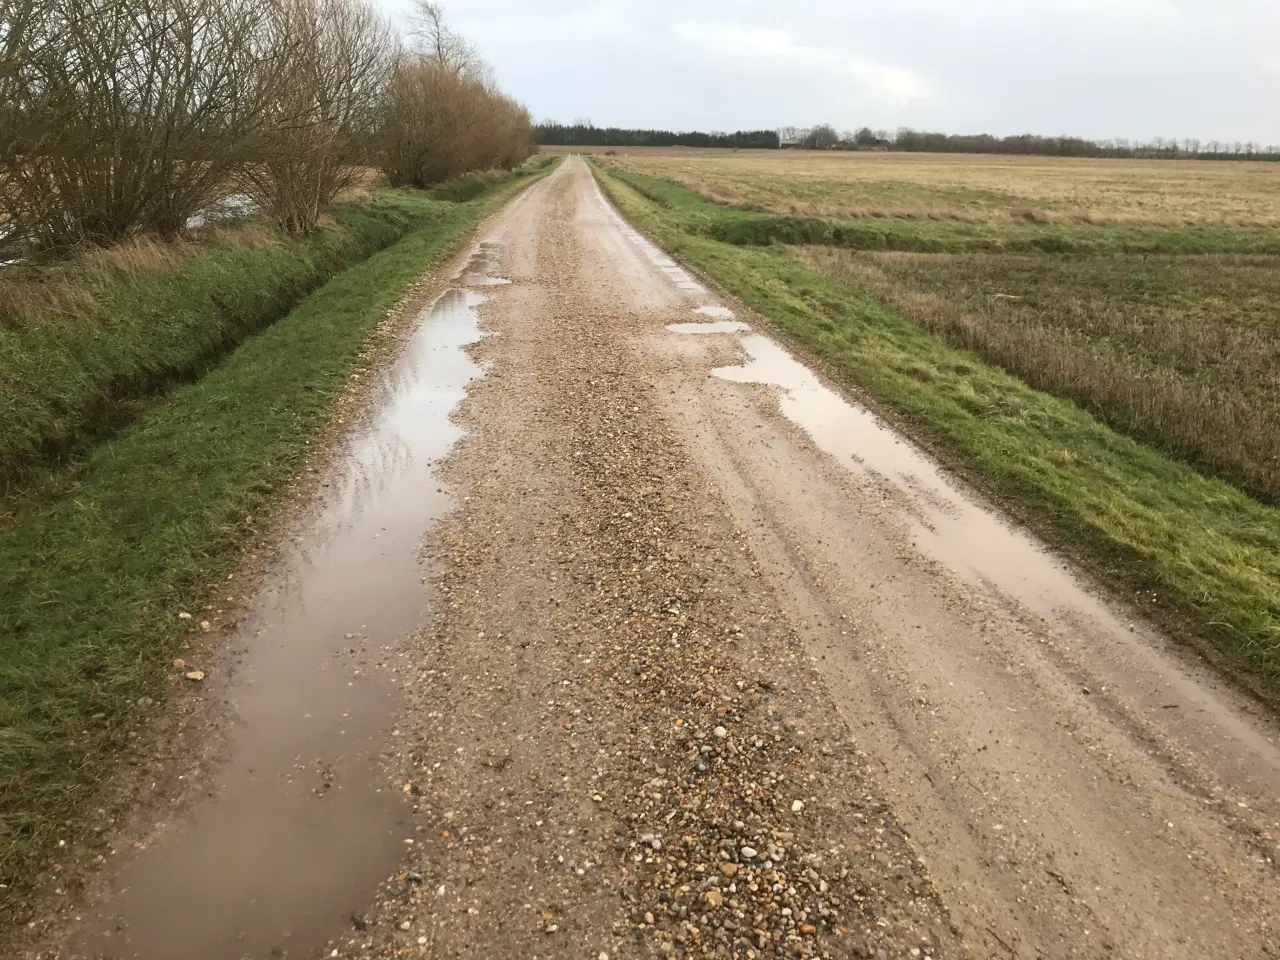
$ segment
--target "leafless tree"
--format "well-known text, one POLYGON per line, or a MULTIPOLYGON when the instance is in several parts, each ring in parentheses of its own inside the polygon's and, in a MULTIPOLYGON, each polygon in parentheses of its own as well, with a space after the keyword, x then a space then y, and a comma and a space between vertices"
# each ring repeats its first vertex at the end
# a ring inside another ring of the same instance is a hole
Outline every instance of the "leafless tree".
POLYGON ((16 132, 0 150, 0 186, 13 232, 38 249, 55 251, 86 243, 108 243, 140 228, 171 236, 183 229, 190 215, 219 198, 232 172, 242 164, 266 122, 271 72, 264 69, 263 44, 271 7, 257 0, 0 0, 5 63, 0 88, 16 132))
POLYGON ((806 133, 802 140, 802 144, 806 149, 819 150, 829 150, 839 144, 840 136, 830 124, 820 124, 806 133))
POLYGON ((276 87, 269 114, 271 120, 254 161, 244 167, 240 176, 241 188, 290 233, 314 232, 326 207, 338 193, 358 179, 362 165, 372 161, 370 145, 399 46, 389 24, 362 0, 280 0, 275 8, 271 62, 283 82, 276 87))
POLYGON ((423 187, 457 177, 470 171, 514 166, 532 153, 532 122, 526 109, 497 90, 476 50, 445 23, 440 5, 425 0, 418 0, 413 49, 400 57, 387 88, 381 135, 383 170, 392 185, 423 187))
POLYGON ((532 148, 532 125, 526 109, 481 82, 464 78, 428 58, 404 57, 398 65, 389 84, 382 135, 384 172, 393 185, 422 187, 447 180, 473 170, 513 166, 529 155, 532 148))
POLYGON ((492 85, 489 68, 474 47, 446 23, 442 6, 429 0, 415 0, 414 10, 411 16, 411 34, 417 53, 426 60, 433 63, 445 71, 460 78, 492 85))

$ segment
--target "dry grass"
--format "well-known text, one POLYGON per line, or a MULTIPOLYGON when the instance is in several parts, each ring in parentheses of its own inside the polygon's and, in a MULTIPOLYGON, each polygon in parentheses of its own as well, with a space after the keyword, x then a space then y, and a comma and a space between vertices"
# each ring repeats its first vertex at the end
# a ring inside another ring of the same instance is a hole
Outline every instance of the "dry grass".
POLYGON ((104 284, 117 281, 137 282, 159 275, 193 256, 216 249, 255 248, 281 244, 280 231, 260 220, 211 227, 203 231, 199 241, 182 239, 166 240, 150 235, 135 236, 106 248, 88 248, 69 261, 51 265, 37 265, 6 269, 0 277, 0 326, 23 327, 38 323, 52 323, 91 304, 104 284))
POLYGON ((810 247, 793 251, 804 264, 893 306, 952 345, 971 350, 1037 388, 1070 399, 1119 430, 1153 444, 1239 486, 1265 502, 1280 503, 1280 323, 1280 258, 1231 256, 1062 258, 992 254, 959 255, 879 254, 810 247))
POLYGON ((676 149, 628 149, 609 161, 629 171, 672 180, 715 201, 756 210, 847 218, 943 219, 985 223, 1058 222, 1153 226, 1280 227, 1280 164, 1256 162, 1164 161, 880 153, 828 153, 789 151, 703 151, 676 149))

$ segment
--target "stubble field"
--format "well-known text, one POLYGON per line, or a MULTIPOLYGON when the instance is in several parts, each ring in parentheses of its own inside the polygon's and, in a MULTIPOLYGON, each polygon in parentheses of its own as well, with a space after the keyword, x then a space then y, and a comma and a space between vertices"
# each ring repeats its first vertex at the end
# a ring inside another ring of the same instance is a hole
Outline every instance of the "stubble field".
POLYGON ((1280 164, 1261 162, 1119 160, 867 152, 656 150, 620 149, 614 162, 632 172, 669 179, 717 202, 765 212, 848 218, 910 218, 982 223, 1073 223, 1163 227, 1280 227, 1280 164))

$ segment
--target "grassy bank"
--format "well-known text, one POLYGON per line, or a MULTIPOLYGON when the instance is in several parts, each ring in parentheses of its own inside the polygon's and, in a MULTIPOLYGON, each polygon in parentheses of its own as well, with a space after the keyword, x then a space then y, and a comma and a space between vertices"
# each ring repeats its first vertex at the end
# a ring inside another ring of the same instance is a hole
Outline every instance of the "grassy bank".
POLYGON ((1273 700, 1280 691, 1280 512, 1156 449, 1113 430, 1073 402, 1036 390, 970 351, 954 348, 902 312, 862 291, 837 272, 814 269, 782 247, 734 246, 691 230, 681 210, 653 202, 619 179, 602 173, 601 183, 622 214, 641 230, 774 323, 792 341, 827 363, 830 369, 897 418, 941 456, 1004 501, 1016 514, 1087 561, 1111 583, 1147 597, 1273 700))
POLYGON ((172 386, 195 379, 252 333, 274 322, 327 279, 443 215, 448 202, 468 199, 511 179, 511 174, 478 175, 452 192, 468 195, 434 197, 425 193, 385 190, 334 205, 330 227, 311 237, 290 237, 262 223, 217 229, 198 240, 170 244, 141 239, 112 250, 89 252, 69 262, 46 267, 8 267, 0 275, 0 423, 0 500, 128 422, 172 386))
POLYGON ((860 250, 935 253, 1012 252, 1088 255, 1194 255, 1213 254, 1280 255, 1280 230, 1208 227, 1100 226, 1079 223, 1023 222, 997 223, 967 222, 948 219, 872 217, 849 219, 751 210, 720 204, 672 181, 628 171, 610 164, 609 173, 681 220, 683 230, 738 246, 767 246, 774 243, 821 245, 860 250))
POLYGON ((1189 257, 1057 257, 980 254, 952 255, 876 254, 807 247, 795 253, 807 265, 895 307, 954 346, 972 350, 1035 387, 1069 399, 1118 430, 1152 444, 1275 505, 1280 502, 1280 271, 1276 257, 1205 256, 1189 257))
POLYGON ((528 182, 527 178, 497 187, 468 202, 425 207, 401 240, 331 279, 280 320, 249 338, 198 380, 175 390, 125 430, 98 445, 55 487, 29 498, 0 535, 0 878, 9 910, 58 841, 87 833, 84 811, 144 713, 138 699, 164 697, 163 674, 183 636, 177 612, 193 609, 238 564, 256 529, 245 518, 262 515, 297 472, 310 440, 321 432, 367 338, 415 277, 456 247, 473 227, 528 182))

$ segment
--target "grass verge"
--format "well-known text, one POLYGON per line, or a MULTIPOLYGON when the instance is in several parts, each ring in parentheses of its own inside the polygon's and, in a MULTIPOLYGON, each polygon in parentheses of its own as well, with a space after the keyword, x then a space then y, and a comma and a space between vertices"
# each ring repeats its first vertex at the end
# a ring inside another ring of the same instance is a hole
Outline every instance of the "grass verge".
POLYGON ((0 276, 0 423, 0 498, 10 495, 129 422, 173 385, 194 380, 252 333, 277 320, 330 277, 406 236, 422 223, 443 216, 449 203, 466 201, 513 179, 513 174, 487 171, 443 186, 436 191, 382 190, 333 205, 328 229, 306 238, 290 237, 260 222, 214 230, 199 240, 171 244, 141 239, 112 250, 88 252, 66 264, 7 267, 0 276))
POLYGON ((1280 264, 1275 257, 1209 256, 1052 257, 1002 254, 881 254, 802 246, 791 251, 808 266, 896 308, 953 346, 970 349, 1031 385, 1074 402, 1114 428, 1172 454, 1270 504, 1280 504, 1280 325, 1280 264))
POLYGON ((893 308, 881 304, 842 280, 809 268, 782 248, 739 247, 690 232, 680 213, 653 202, 608 172, 596 171, 604 190, 625 218, 672 253, 770 320, 789 338, 908 427, 945 460, 1000 498, 1014 513, 1100 571, 1108 583, 1124 588, 1178 625, 1273 704, 1280 700, 1280 511, 1112 429, 1071 402, 1038 391, 969 352, 949 346, 893 308))
POLYGON ((0 882, 5 883, 0 908, 11 912, 58 840, 85 835, 83 813, 141 718, 140 697, 162 698, 163 674, 183 636, 177 612, 192 608, 235 568, 255 536, 245 518, 262 514, 296 474, 311 439, 319 435, 370 334, 417 276, 456 247, 474 226, 529 180, 502 185, 467 203, 438 205, 398 242, 330 280, 282 319, 248 339, 198 381, 179 388, 118 436, 93 448, 59 490, 28 501, 0 537, 0 882))

